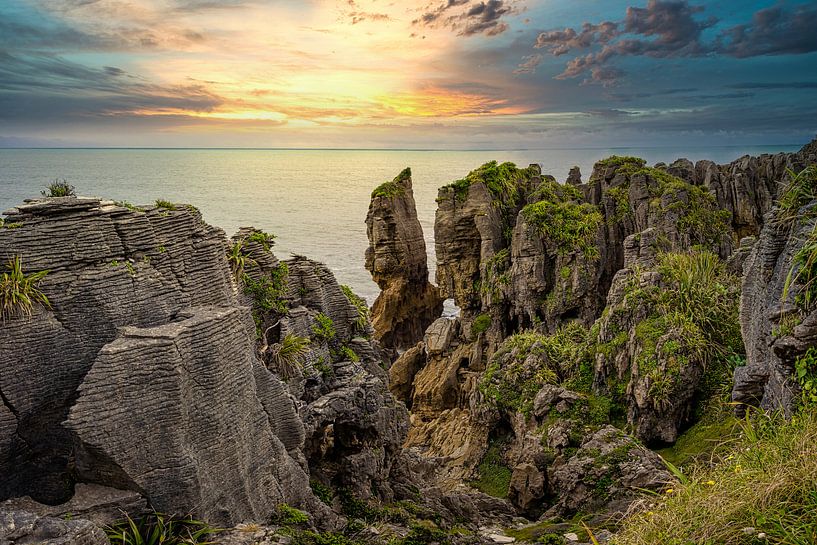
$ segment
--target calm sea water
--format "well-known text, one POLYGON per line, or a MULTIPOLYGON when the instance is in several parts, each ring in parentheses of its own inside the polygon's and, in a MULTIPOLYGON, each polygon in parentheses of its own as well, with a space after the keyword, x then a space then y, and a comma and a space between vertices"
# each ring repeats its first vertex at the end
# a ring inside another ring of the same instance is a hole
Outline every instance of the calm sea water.
POLYGON ((563 181, 571 165, 579 165, 586 180, 595 161, 613 154, 641 156, 651 163, 683 157, 728 162, 744 155, 796 150, 795 146, 690 149, 642 148, 496 151, 313 150, 106 149, 0 149, 0 210, 6 210, 27 198, 36 197, 50 179, 64 178, 77 188, 78 193, 144 204, 160 198, 199 206, 207 222, 221 227, 230 235, 242 226, 253 226, 278 235, 275 254, 286 259, 291 251, 322 261, 332 268, 341 283, 347 284, 371 302, 379 291, 363 266, 367 240, 364 222, 372 189, 410 165, 412 169, 417 211, 425 233, 432 272, 434 267, 433 226, 437 188, 456 179, 488 160, 511 161, 521 166, 539 162, 545 172, 563 181))

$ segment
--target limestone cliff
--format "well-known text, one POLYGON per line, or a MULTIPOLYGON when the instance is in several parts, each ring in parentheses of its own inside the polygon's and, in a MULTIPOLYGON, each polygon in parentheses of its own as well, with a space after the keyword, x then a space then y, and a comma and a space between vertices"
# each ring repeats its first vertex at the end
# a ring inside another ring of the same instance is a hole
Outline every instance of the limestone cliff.
POLYGON ((376 338, 386 348, 404 350, 411 347, 421 339, 425 330, 442 313, 442 301, 435 288, 428 280, 428 272, 425 241, 416 210, 412 187, 411 171, 407 168, 392 181, 383 184, 373 191, 366 222, 369 244, 364 263, 381 290, 372 307, 372 321, 376 338))

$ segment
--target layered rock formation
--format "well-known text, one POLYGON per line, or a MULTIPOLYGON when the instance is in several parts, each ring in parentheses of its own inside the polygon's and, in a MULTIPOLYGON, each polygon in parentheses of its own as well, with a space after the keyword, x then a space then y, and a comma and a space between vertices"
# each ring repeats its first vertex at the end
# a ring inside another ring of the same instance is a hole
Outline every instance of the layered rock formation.
MULTIPOLYGON (((711 393, 708 389, 742 353, 736 313, 737 280, 744 262, 753 263, 748 235, 759 235, 781 180, 813 161, 813 143, 797 153, 744 157, 728 165, 683 160, 649 167, 638 158, 614 157, 597 163, 586 185, 577 169, 571 171, 567 185, 541 174, 537 165, 521 170, 510 164, 489 163, 440 190, 435 225, 438 285, 443 296, 453 298, 462 312, 456 318, 439 320, 428 328, 424 340, 392 364, 393 392, 410 406, 412 422, 406 446, 439 464, 440 482, 449 485, 480 477, 491 464, 509 470, 508 496, 522 512, 536 513, 549 507, 566 514, 591 507, 589 498, 574 503, 559 475, 583 464, 575 452, 609 421, 623 419, 637 438, 651 444, 670 444, 696 418, 698 403, 711 393), (709 286, 712 307, 723 310, 714 329, 695 321, 707 313, 687 314, 688 322, 674 320, 685 312, 685 285, 709 286), (659 294, 668 289, 683 294, 669 300, 659 294), (549 401, 549 387, 565 391, 549 401), (576 430, 576 420, 590 427, 576 430)), ((637 481, 656 486, 668 475, 653 461, 637 481)), ((625 486, 603 496, 610 505, 627 495, 625 486)), ((606 476, 616 482, 622 475, 614 470, 606 476)))
POLYGON ((425 241, 418 218, 413 193, 410 169, 405 169, 393 181, 384 183, 373 191, 366 222, 369 245, 366 252, 365 265, 382 291, 372 306, 372 320, 376 338, 384 347, 403 351, 412 346, 421 339, 425 330, 442 313, 442 301, 433 285, 429 283, 425 241))
POLYGON ((271 239, 250 229, 239 234, 241 245, 229 244, 222 231, 206 225, 194 208, 180 205, 139 209, 97 199, 61 198, 29 202, 5 213, 13 228, 0 229, 0 260, 20 259, 25 273, 49 271, 39 285, 51 305, 35 307, 33 317, 14 316, 0 327, 0 356, 6 364, 0 374, 0 470, 3 474, 0 498, 26 496, 50 505, 70 500, 76 483, 96 483, 143 494, 153 508, 164 512, 191 513, 217 524, 267 520, 281 502, 302 507, 316 519, 330 525, 335 515, 314 497, 309 474, 369 496, 375 483, 384 497, 390 495, 389 474, 405 434, 405 408, 389 395, 377 345, 366 338, 372 327, 324 266, 301 257, 281 264, 269 250, 271 239), (298 377, 287 376, 270 362, 268 347, 290 333, 301 337, 308 353, 302 362, 294 361, 298 377))
MULTIPOLYGON (((750 250, 745 260, 740 311, 741 328, 746 347, 746 365, 736 368, 732 399, 741 403, 737 414, 742 415, 747 405, 790 413, 799 404, 801 386, 813 378, 808 352, 817 342, 817 310, 814 306, 814 250, 817 239, 817 202, 813 199, 817 190, 817 173, 813 167, 794 179, 788 179, 782 190, 779 204, 767 214, 764 228, 756 241, 751 241, 750 250)), ((817 164, 817 140, 801 151, 799 158, 802 164, 817 164)))

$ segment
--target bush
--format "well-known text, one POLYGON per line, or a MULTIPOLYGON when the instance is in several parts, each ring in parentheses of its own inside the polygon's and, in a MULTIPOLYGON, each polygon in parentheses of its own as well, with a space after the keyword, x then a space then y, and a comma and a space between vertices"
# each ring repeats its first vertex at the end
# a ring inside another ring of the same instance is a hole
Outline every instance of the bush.
POLYGON ((169 201, 161 199, 157 199, 154 204, 159 208, 171 211, 177 210, 177 206, 173 203, 169 201))
POLYGON ((112 545, 197 545, 214 544, 215 542, 206 540, 208 537, 220 531, 204 522, 188 517, 169 516, 155 512, 135 520, 126 514, 126 519, 106 528, 106 533, 112 545))
POLYGON ((511 469, 505 465, 501 455, 504 445, 502 441, 495 441, 490 444, 488 449, 477 468, 478 478, 470 483, 475 488, 486 494, 499 498, 507 498, 512 474, 511 469))
POLYGON ((540 235, 553 242, 556 246, 558 253, 563 254, 574 252, 581 252, 588 257, 595 257, 599 254, 595 244, 595 240, 599 227, 603 222, 603 217, 596 207, 588 203, 578 204, 572 201, 560 202, 553 202, 546 199, 526 206, 522 210, 523 216, 528 224, 540 235))
POLYGON ((404 188, 398 183, 411 177, 411 172, 410 168, 406 168, 392 181, 385 182, 374 189, 370 197, 374 198, 378 197, 389 198, 404 195, 404 188))
POLYGON ((41 191, 41 195, 45 197, 75 197, 76 195, 74 186, 67 183, 66 179, 56 179, 47 186, 46 190, 41 191))
POLYGON ((336 334, 334 323, 330 317, 323 313, 318 313, 315 317, 316 322, 311 328, 313 333, 318 340, 327 342, 332 340, 335 338, 336 334))
POLYGON ((356 328, 360 331, 365 331, 367 325, 369 321, 369 308, 367 302, 361 297, 354 293, 350 287, 346 285, 341 285, 340 287, 350 303, 355 307, 357 313, 357 317, 354 322, 356 328))
POLYGON ((36 304, 50 309, 50 302, 46 295, 37 286, 50 271, 41 271, 27 275, 22 271, 22 259, 18 256, 9 260, 6 270, 0 278, 0 321, 4 322, 15 317, 31 316, 36 304))
POLYGON ((278 505, 274 519, 277 524, 284 526, 294 526, 306 524, 309 522, 309 516, 304 512, 285 503, 278 505))

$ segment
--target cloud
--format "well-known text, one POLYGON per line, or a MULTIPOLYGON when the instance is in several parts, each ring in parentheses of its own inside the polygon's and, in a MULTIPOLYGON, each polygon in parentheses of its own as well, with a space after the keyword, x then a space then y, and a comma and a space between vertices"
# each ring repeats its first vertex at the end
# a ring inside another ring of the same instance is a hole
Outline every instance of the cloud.
POLYGON ((719 38, 718 51, 737 58, 743 58, 766 55, 801 54, 817 51, 817 5, 801 5, 788 12, 782 4, 756 11, 750 23, 737 25, 724 31, 719 38))
POLYGON ((542 55, 537 53, 537 54, 530 55, 523 57, 523 60, 513 72, 513 74, 517 75, 530 73, 534 73, 537 66, 541 63, 542 59, 542 55))
POLYGON ((425 12, 419 17, 412 21, 412 25, 436 28, 449 28, 461 36, 471 36, 481 34, 488 36, 495 36, 504 32, 510 27, 501 18, 518 12, 509 0, 490 0, 473 3, 469 0, 448 0, 436 8, 425 12))
POLYGON ((347 0, 346 2, 350 9, 342 9, 341 12, 351 23, 353 25, 366 21, 388 21, 392 19, 389 15, 384 13, 370 12, 364 10, 359 6, 355 0, 347 0))
POLYGON ((576 55, 568 61, 557 79, 575 78, 583 74, 589 74, 583 83, 597 83, 607 86, 614 85, 623 74, 621 70, 608 66, 616 57, 631 57, 674 58, 724 55, 736 58, 744 58, 762 55, 797 54, 817 51, 817 7, 799 6, 793 9, 780 5, 755 12, 751 23, 737 25, 721 31, 716 39, 707 41, 703 39, 704 32, 718 24, 718 18, 703 16, 704 6, 691 5, 685 0, 649 0, 646 7, 628 7, 623 21, 605 21, 597 24, 585 22, 579 30, 568 28, 540 32, 534 44, 535 49, 544 49, 556 58, 571 53, 576 55))

